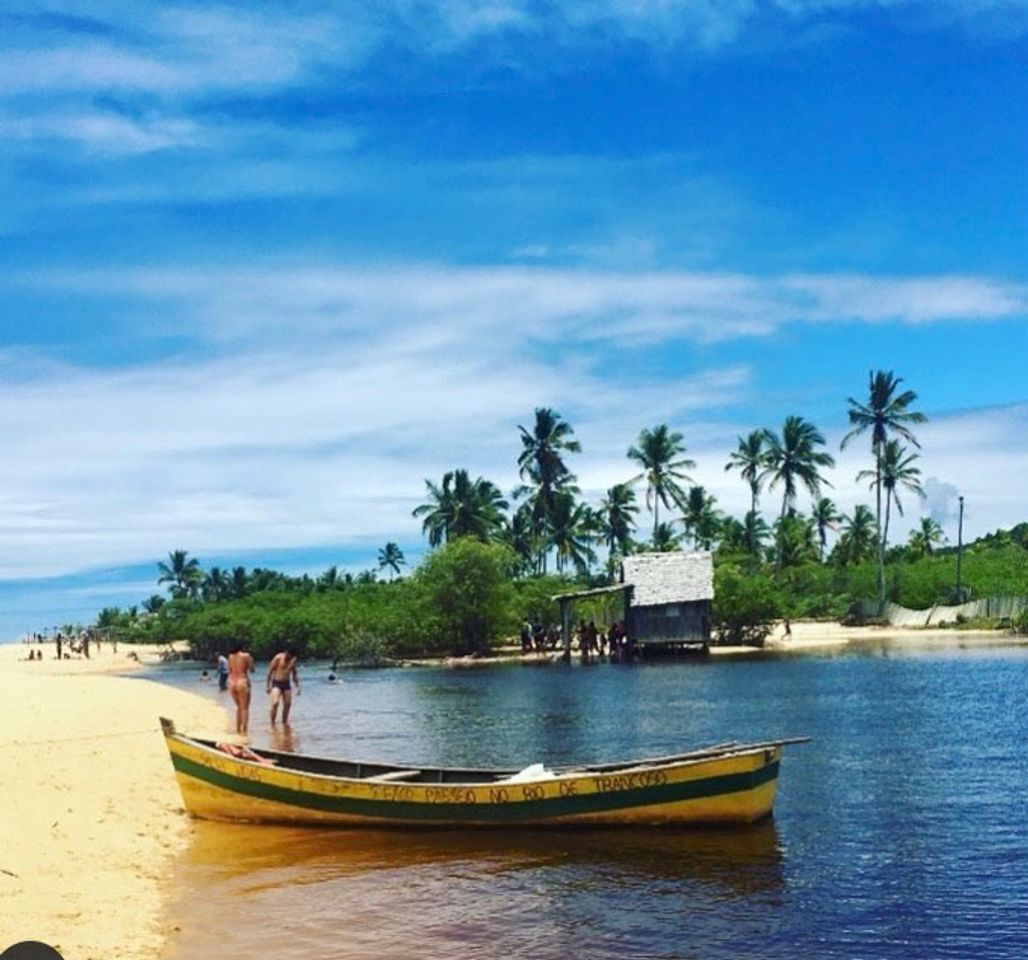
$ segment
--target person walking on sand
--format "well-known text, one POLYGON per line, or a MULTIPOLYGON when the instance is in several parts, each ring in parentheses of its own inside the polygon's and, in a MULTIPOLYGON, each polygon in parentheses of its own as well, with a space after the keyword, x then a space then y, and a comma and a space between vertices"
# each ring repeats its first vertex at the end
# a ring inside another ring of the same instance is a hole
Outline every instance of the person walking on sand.
POLYGON ((228 661, 223 653, 219 653, 217 660, 217 669, 219 690, 224 691, 227 689, 229 672, 228 661))
POLYGON ((288 725, 292 698, 292 683, 296 684, 296 694, 300 695, 300 684, 297 667, 299 663, 295 646, 289 645, 272 658, 269 668, 266 687, 271 699, 270 717, 272 726, 276 726, 279 703, 282 702, 282 723, 288 725))
POLYGON ((246 644, 237 644, 231 649, 228 659, 228 687, 236 707, 236 734, 248 734, 248 728, 251 696, 250 674, 253 669, 254 663, 252 656, 244 649, 246 644))

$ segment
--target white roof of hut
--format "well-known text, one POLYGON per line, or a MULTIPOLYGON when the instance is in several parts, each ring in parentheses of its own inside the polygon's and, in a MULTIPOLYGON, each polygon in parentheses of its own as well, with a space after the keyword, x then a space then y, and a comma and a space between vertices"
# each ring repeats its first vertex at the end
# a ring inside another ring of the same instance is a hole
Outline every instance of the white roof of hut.
POLYGON ((635 585, 632 600, 633 606, 652 606, 713 599, 714 594, 712 553, 705 551, 691 553, 676 552, 632 554, 622 560, 622 582, 635 585))

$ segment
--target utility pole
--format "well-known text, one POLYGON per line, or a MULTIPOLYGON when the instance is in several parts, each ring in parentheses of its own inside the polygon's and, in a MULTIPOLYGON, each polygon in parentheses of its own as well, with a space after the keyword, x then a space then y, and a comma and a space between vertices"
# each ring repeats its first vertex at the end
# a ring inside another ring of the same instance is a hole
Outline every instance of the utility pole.
POLYGON ((962 532, 964 508, 964 498, 961 494, 958 499, 959 503, 958 538, 957 567, 957 574, 956 595, 958 604, 963 602, 962 582, 961 573, 962 549, 962 532))

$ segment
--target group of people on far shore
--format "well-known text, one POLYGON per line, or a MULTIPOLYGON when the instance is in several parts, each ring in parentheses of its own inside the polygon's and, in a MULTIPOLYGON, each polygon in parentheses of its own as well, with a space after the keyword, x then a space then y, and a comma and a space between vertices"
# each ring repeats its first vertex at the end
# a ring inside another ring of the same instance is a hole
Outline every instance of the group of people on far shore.
MULTIPOLYGON (((71 631, 68 635, 58 629, 50 638, 44 633, 35 632, 24 637, 23 644, 36 646, 30 652, 28 660, 43 660, 43 652, 39 648, 45 643, 52 643, 55 649, 55 658, 59 660, 80 656, 90 660, 90 650, 100 653, 104 639, 102 631, 95 628, 85 628, 71 631)), ((117 654, 117 639, 111 636, 106 639, 112 646, 113 652, 117 654)))
MULTIPOLYGON (((248 734, 252 693, 251 676, 255 667, 255 662, 245 643, 235 644, 226 657, 222 653, 218 659, 218 679, 220 689, 229 691, 236 706, 236 733, 248 734)), ((273 727, 277 725, 280 706, 282 724, 288 727, 294 687, 297 696, 302 691, 298 671, 298 652, 294 646, 289 645, 275 654, 270 662, 266 682, 266 691, 270 699, 270 719, 273 727)))
MULTIPOLYGON (((581 654, 583 661, 588 662, 593 658, 615 662, 634 659, 636 654, 635 642, 628 636, 623 620, 619 620, 605 630, 599 630, 593 620, 586 622, 583 618, 574 629, 572 639, 581 654)), ((553 624, 546 626, 538 619, 523 623, 520 633, 521 648, 523 653, 540 652, 557 649, 561 639, 560 629, 553 624)))

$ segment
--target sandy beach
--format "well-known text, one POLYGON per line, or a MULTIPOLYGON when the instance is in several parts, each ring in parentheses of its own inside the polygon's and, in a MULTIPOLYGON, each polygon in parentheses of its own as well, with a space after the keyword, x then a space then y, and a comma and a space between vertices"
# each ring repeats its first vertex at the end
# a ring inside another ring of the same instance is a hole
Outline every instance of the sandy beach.
POLYGON ((0 672, 8 681, 0 706, 0 949, 23 940, 40 940, 56 946, 67 960, 160 957, 173 930, 163 912, 165 886, 176 857, 188 842, 190 831, 158 724, 158 715, 169 715, 186 727, 222 736, 227 729, 226 713, 208 701, 151 681, 119 675, 141 668, 128 654, 134 649, 144 662, 155 655, 154 649, 120 646, 117 655, 108 646, 88 659, 56 661, 52 646, 43 645, 44 661, 26 661, 29 648, 21 644, 0 644, 0 672))

